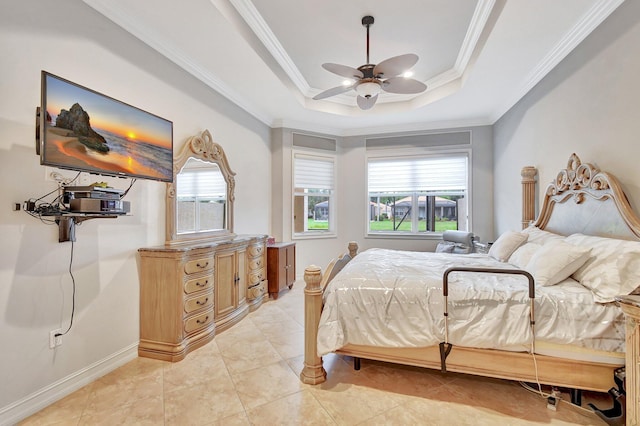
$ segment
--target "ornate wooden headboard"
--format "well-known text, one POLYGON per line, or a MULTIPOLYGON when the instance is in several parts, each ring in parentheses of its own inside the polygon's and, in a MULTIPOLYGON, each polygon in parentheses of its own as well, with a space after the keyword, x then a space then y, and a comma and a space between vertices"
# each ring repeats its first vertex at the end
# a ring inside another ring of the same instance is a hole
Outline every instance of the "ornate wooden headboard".
MULTIPOLYGON (((566 169, 561 169, 555 180, 547 186, 542 203, 540 214, 533 223, 536 227, 564 235, 569 235, 575 233, 631 240, 640 240, 640 220, 630 206, 628 199, 616 177, 607 172, 601 171, 591 164, 582 162, 574 152, 569 158, 566 169)), ((532 217, 532 210, 535 204, 535 191, 531 190, 531 180, 535 186, 535 168, 525 167, 522 172, 523 198, 523 227, 532 217)))

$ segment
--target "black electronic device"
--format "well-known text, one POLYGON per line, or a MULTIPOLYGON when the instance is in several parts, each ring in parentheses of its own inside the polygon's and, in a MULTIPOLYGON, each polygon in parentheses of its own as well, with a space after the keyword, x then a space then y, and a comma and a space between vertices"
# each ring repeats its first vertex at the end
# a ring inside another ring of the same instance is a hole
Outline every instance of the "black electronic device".
POLYGON ((101 175, 149 179, 167 182, 173 182, 173 123, 167 120, 92 90, 46 72, 42 71, 41 107, 36 111, 40 121, 36 128, 37 146, 41 164, 49 166, 101 175))
POLYGON ((88 198, 75 198, 70 200, 69 205, 69 211, 76 213, 107 214, 125 214, 130 212, 130 205, 129 201, 88 198))
POLYGON ((69 204, 71 200, 75 199, 84 198, 111 200, 119 200, 122 198, 124 191, 114 188, 95 186, 89 185, 91 186, 68 186, 64 187, 63 200, 64 204, 69 204))

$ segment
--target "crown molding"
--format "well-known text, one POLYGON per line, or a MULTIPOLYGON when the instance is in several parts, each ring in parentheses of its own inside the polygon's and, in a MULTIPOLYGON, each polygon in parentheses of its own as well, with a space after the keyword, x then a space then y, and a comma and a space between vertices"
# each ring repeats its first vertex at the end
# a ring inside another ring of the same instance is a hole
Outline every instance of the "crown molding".
POLYGON ((107 0, 82 0, 89 6, 170 60, 196 78, 263 123, 270 126, 274 118, 255 108, 253 103, 247 100, 209 71, 179 49, 166 40, 166 38, 150 29, 137 20, 131 18, 126 12, 119 9, 107 0))
POLYGON ((233 6, 260 40, 302 94, 306 97, 311 97, 311 87, 301 73, 275 35, 250 0, 228 0, 233 6))
POLYGON ((493 124, 489 118, 483 118, 458 121, 442 121, 426 123, 422 122, 414 123, 403 123, 391 125, 375 127, 350 128, 346 129, 342 128, 333 128, 324 126, 320 126, 314 123, 302 122, 293 120, 283 119, 275 120, 272 124, 272 128, 281 128, 294 129, 302 131, 321 133, 327 135, 338 137, 368 136, 377 135, 386 135, 392 133, 418 132, 448 129, 467 128, 485 126, 489 126, 493 124))
POLYGON ((497 121, 520 100, 574 49, 597 27, 615 10, 626 0, 601 0, 592 7, 584 16, 549 52, 525 79, 525 83, 521 87, 510 99, 494 112, 491 116, 493 123, 497 121))
MULTIPOLYGON (((307 98, 311 98, 323 91, 310 86, 273 32, 250 0, 228 0, 233 6, 298 89, 307 98)), ((435 76, 424 82, 430 89, 439 87, 462 77, 467 67, 481 35, 486 25, 495 4, 495 0, 480 0, 476 7, 454 65, 449 69, 435 76)), ((378 99, 378 103, 409 102, 418 95, 409 95, 385 94, 383 98, 378 99)), ((340 104, 353 107, 355 97, 347 94, 341 94, 325 100, 326 102, 340 104)))
POLYGON ((481 35, 485 28, 489 18, 495 5, 495 0, 480 0, 476 7, 466 34, 461 47, 453 69, 457 74, 457 78, 461 77, 465 71, 474 52, 481 35))

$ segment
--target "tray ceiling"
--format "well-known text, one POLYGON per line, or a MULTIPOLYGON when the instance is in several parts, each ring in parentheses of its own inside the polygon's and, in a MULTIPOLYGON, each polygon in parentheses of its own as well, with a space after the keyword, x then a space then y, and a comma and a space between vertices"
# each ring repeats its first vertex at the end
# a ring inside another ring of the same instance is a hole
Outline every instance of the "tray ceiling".
POLYGON ((347 2, 335 0, 313 1, 289 0, 191 0, 187 3, 170 0, 83 0, 90 6, 269 126, 282 126, 342 135, 492 124, 524 95, 609 15, 623 0, 438 0, 400 0, 390 3, 355 0, 347 2), (341 84, 342 78, 323 69, 322 63, 332 62, 356 68, 366 62, 366 29, 360 23, 364 15, 374 15, 375 22, 370 29, 370 57, 372 64, 404 53, 416 53, 420 60, 412 69, 414 78, 428 84, 427 92, 415 95, 380 94, 377 104, 371 110, 363 111, 356 106, 354 91, 316 102, 311 98, 319 92, 341 84))

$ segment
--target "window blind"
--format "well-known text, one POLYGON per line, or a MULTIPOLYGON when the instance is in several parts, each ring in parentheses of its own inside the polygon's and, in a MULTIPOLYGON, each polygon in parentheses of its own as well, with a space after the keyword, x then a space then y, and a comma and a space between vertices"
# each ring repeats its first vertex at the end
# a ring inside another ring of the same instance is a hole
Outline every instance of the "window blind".
POLYGON ((333 159, 325 159, 317 157, 312 158, 301 155, 294 155, 294 182, 295 188, 313 189, 334 190, 334 164, 333 159))
POLYGON ((420 192, 431 192, 464 191, 467 187, 467 156, 451 156, 449 157, 415 158, 389 159, 370 159, 368 163, 368 185, 369 193, 420 192))
POLYGON ((224 197, 226 194, 226 183, 220 171, 204 170, 196 170, 184 171, 179 174, 176 187, 178 197, 193 197, 197 195, 201 197, 224 197))

